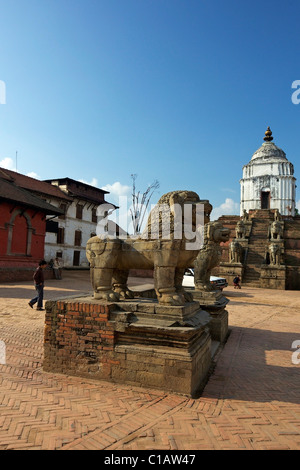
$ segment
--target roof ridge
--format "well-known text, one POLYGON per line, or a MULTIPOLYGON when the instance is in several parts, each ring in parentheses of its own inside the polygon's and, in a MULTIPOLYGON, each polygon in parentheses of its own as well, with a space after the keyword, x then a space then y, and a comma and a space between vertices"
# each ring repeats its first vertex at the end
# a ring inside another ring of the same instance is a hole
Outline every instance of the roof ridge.
POLYGON ((13 177, 7 174, 6 171, 8 170, 1 168, 0 169, 0 177, 4 179, 12 182, 13 181, 14 181, 13 177))
POLYGON ((14 200, 14 201, 24 205, 38 208, 45 212, 49 214, 55 215, 59 215, 63 213, 62 209, 56 207, 39 197, 34 194, 28 190, 21 187, 16 184, 12 181, 8 181, 0 176, 0 181, 2 180, 2 184, 0 190, 0 199, 9 200, 14 200), (10 188, 13 188, 13 193, 10 193, 10 188), (1 189, 5 191, 1 195, 1 189))
POLYGON ((16 172, 12 170, 8 170, 0 167, 0 175, 3 173, 8 181, 12 181, 20 188, 34 192, 43 194, 51 197, 55 197, 65 199, 71 201, 72 198, 70 197, 63 191, 57 186, 55 186, 47 182, 16 172))

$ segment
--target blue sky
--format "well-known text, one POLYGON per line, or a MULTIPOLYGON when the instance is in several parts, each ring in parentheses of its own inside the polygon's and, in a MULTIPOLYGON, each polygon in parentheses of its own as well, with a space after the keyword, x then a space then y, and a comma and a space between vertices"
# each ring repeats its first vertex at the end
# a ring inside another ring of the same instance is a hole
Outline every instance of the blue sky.
POLYGON ((169 190, 190 189, 207 199, 222 212, 238 213, 242 167, 262 143, 267 125, 272 128, 275 143, 284 150, 295 167, 295 177, 300 180, 299 150, 300 106, 292 103, 292 82, 300 79, 299 62, 300 41, 299 28, 300 4, 298 0, 242 0, 8 0, 0 0, 0 80, 6 87, 6 104, 0 104, 0 163, 13 167, 18 151, 18 171, 45 179, 68 176, 111 189, 115 194, 130 194, 131 174, 138 174, 137 187, 143 191, 155 179, 159 180, 161 189, 153 196, 152 203, 169 190))

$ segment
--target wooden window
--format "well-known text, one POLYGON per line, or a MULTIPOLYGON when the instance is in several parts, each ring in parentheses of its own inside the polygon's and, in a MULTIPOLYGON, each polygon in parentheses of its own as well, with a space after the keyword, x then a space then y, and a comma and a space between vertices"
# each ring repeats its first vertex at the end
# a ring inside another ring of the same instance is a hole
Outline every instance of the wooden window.
POLYGON ((92 221, 93 223, 97 223, 97 209, 92 209, 92 221))
POLYGON ((76 209, 76 218, 81 220, 83 216, 83 206, 81 204, 77 204, 76 209))
POLYGON ((78 231, 75 231, 75 236, 74 245, 77 246, 81 246, 82 238, 82 232, 80 230, 76 230, 78 231))
POLYGON ((57 239, 57 243, 60 244, 64 244, 65 233, 65 229, 60 227, 58 228, 57 239))
POLYGON ((65 213, 61 215, 60 214, 59 219, 65 220, 67 211, 67 204, 65 203, 61 203, 59 208, 63 210, 64 212, 65 213))

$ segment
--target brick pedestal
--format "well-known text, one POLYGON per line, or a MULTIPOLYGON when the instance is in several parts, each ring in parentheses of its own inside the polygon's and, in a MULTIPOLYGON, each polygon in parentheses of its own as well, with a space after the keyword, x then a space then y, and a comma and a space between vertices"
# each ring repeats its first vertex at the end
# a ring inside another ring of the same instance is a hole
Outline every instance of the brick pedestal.
POLYGON ((201 309, 198 302, 192 302, 182 307, 171 307, 159 305, 156 299, 138 299, 115 303, 103 302, 87 296, 46 302, 46 317, 44 351, 44 370, 95 379, 102 379, 120 383, 157 388, 192 396, 205 384, 211 363, 211 337, 207 326, 211 319, 210 315, 201 309))

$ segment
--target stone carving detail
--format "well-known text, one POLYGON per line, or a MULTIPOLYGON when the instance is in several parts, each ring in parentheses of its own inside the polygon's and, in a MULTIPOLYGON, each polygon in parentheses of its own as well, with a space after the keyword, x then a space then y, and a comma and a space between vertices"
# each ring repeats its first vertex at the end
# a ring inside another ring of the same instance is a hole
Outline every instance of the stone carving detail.
POLYGON ((280 266, 281 264, 281 259, 282 249, 280 245, 275 243, 271 243, 268 248, 269 257, 270 263, 270 265, 276 266, 280 266))
POLYGON ((235 240, 234 240, 230 243, 229 250, 229 262, 232 263, 242 263, 243 248, 239 242, 235 240))
POLYGON ((194 262, 194 271, 195 289, 198 290, 210 291, 214 290, 210 282, 210 276, 213 268, 219 265, 222 252, 220 246, 220 242, 227 242, 229 239, 230 229, 224 228, 220 222, 216 221, 207 223, 204 228, 204 245, 194 262))
POLYGON ((246 209, 243 209, 243 222, 248 222, 249 220, 249 215, 246 209))
POLYGON ((277 239, 279 240, 283 238, 283 231, 282 224, 278 219, 273 221, 270 227, 270 235, 271 239, 275 240, 277 239))
MULTIPOLYGON (((130 269, 154 269, 154 286, 159 303, 167 305, 183 305, 186 300, 191 300, 185 292, 182 286, 183 275, 187 266, 191 266, 199 251, 199 246, 194 249, 187 249, 187 238, 183 217, 185 212, 184 208, 188 204, 192 204, 194 209, 196 204, 202 203, 197 193, 190 191, 173 191, 162 196, 157 205, 151 212, 146 229, 139 238, 130 238, 123 240, 116 238, 110 239, 104 236, 100 238, 99 236, 93 237, 87 242, 86 254, 90 263, 91 279, 94 291, 94 298, 110 301, 118 301, 123 298, 132 298, 133 296, 127 286, 128 273, 130 269), (170 229, 167 237, 164 238, 162 216, 159 207, 166 209, 166 205, 170 208, 168 212, 170 229), (151 220, 158 221, 156 235, 149 240, 149 231, 152 227, 151 220), (175 216, 174 207, 182 207, 180 222, 175 216), (180 228, 183 235, 180 240, 175 235, 180 228)), ((192 232, 195 233, 196 227, 196 211, 193 209, 192 232)), ((204 213, 208 210, 206 206, 204 213)))
POLYGON ((237 223, 236 228, 236 238, 239 239, 244 239, 246 235, 246 229, 243 220, 239 220, 237 223))
POLYGON ((275 209, 274 214, 274 221, 280 221, 282 220, 281 215, 278 209, 275 209))

